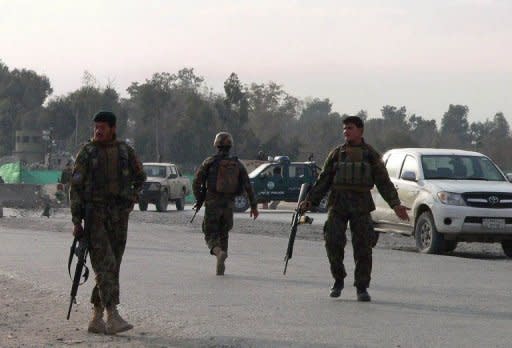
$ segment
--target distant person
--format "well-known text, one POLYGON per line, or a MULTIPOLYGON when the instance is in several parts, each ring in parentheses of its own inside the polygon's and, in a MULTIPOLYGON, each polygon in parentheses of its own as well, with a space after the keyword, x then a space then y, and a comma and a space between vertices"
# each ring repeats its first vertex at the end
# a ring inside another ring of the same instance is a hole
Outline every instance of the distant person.
POLYGON ((65 196, 65 200, 64 201, 69 204, 69 194, 71 183, 71 178, 73 169, 73 165, 72 161, 68 161, 61 174, 60 180, 59 180, 62 185, 64 185, 63 190, 65 196))
POLYGON ((0 184, 4 184, 5 182, 2 177, 1 175, 0 177, 0 184))
POLYGON ((267 159, 267 155, 263 151, 259 151, 257 156, 257 160, 264 161, 268 160, 267 159))
POLYGON ((364 125, 362 119, 356 116, 350 116, 343 120, 343 131, 345 143, 332 150, 328 155, 321 173, 305 200, 300 204, 300 210, 304 212, 318 205, 327 192, 331 190, 328 203, 328 217, 324 227, 325 245, 332 275, 335 281, 330 293, 330 297, 339 297, 344 286, 344 279, 346 275, 344 264, 344 248, 347 242, 346 235, 347 224, 350 223, 355 264, 354 285, 357 290, 357 301, 372 301, 367 290, 370 284, 372 264, 372 246, 376 241, 376 236, 373 230, 370 214, 375 208, 370 191, 375 184, 379 192, 401 220, 409 220, 406 208, 400 204, 397 191, 392 183, 379 153, 364 141, 363 137, 364 125))
POLYGON ((248 175, 247 171, 241 162, 235 157, 230 156, 230 151, 233 145, 233 139, 230 133, 220 132, 215 136, 214 145, 218 151, 216 155, 209 157, 201 164, 195 175, 193 182, 193 191, 197 204, 205 202, 205 212, 202 227, 206 242, 211 254, 217 257, 216 270, 216 275, 224 275, 225 269, 225 261, 228 256, 228 246, 229 232, 233 226, 233 210, 235 197, 245 191, 250 201, 250 216, 256 219, 259 214, 255 197, 248 175))
POLYGON ((146 178, 142 165, 132 148, 124 142, 116 140, 116 116, 111 112, 103 111, 94 115, 94 135, 92 140, 82 147, 77 156, 71 179, 71 211, 74 228, 73 235, 78 238, 88 237, 89 241, 89 252, 91 264, 96 276, 96 283, 92 292, 93 315, 88 327, 88 332, 114 334, 132 329, 132 325, 125 321, 118 312, 117 306, 120 302, 120 288, 119 277, 122 258, 125 250, 129 215, 133 208, 138 193, 146 178), (87 225, 91 226, 88 231, 83 231, 82 222, 87 218, 87 225), (102 320, 105 309, 107 314, 107 321, 102 320))
POLYGON ((308 158, 308 161, 311 162, 314 160, 314 154, 312 153, 311 152, 308 158))

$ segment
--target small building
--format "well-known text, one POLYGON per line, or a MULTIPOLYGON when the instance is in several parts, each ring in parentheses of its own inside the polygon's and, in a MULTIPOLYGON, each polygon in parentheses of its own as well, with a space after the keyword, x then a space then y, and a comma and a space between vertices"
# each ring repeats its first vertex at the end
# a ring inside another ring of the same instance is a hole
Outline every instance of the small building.
POLYGON ((16 157, 21 161, 25 163, 44 163, 46 153, 47 145, 43 138, 41 130, 17 130, 15 134, 15 149, 12 155, 16 157))

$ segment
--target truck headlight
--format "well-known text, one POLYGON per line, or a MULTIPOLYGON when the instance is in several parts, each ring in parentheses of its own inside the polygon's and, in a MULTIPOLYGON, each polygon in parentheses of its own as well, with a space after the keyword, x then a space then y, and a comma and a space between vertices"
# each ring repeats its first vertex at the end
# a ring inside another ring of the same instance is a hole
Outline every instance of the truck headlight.
POLYGON ((463 199, 461 194, 442 191, 437 193, 438 198, 443 204, 450 205, 464 206, 466 205, 464 200, 463 199))

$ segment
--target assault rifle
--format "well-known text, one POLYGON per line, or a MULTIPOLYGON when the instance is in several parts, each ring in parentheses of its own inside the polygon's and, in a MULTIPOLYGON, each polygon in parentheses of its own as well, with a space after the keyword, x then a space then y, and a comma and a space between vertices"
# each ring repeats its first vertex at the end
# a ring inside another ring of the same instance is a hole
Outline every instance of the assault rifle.
POLYGON ((286 273, 288 262, 292 257, 293 252, 293 248, 298 226, 300 224, 311 224, 313 221, 313 219, 303 214, 300 209, 300 203, 305 199, 307 194, 311 190, 312 185, 307 183, 303 183, 301 187, 299 196, 297 206, 294 212, 291 223, 291 230, 289 238, 288 245, 284 260, 285 264, 283 274, 285 275, 286 273))
POLYGON ((204 203, 206 194, 206 187, 203 185, 201 189, 200 196, 197 200, 194 206, 193 205, 193 210, 195 210, 195 212, 191 220, 190 219, 190 223, 193 223, 193 221, 204 203))
POLYGON ((91 212, 90 204, 86 204, 85 208, 84 227, 84 231, 83 236, 75 237, 70 248, 70 252, 68 260, 68 272, 71 279, 71 265, 74 254, 77 258, 77 263, 75 269, 70 295, 71 297, 67 315, 67 320, 69 320, 73 304, 76 304, 76 298, 78 287, 86 282, 89 276, 89 270, 86 264, 87 255, 89 250, 90 222, 91 212), (83 276, 83 282, 80 281, 83 276))

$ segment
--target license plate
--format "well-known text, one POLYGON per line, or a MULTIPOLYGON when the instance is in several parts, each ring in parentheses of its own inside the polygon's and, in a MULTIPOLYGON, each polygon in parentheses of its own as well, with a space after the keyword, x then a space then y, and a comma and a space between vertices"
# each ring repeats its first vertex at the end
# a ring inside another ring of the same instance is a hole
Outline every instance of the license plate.
POLYGON ((505 224, 505 219, 483 219, 482 222, 482 224, 485 228, 493 230, 501 230, 505 229, 506 225, 505 224))

